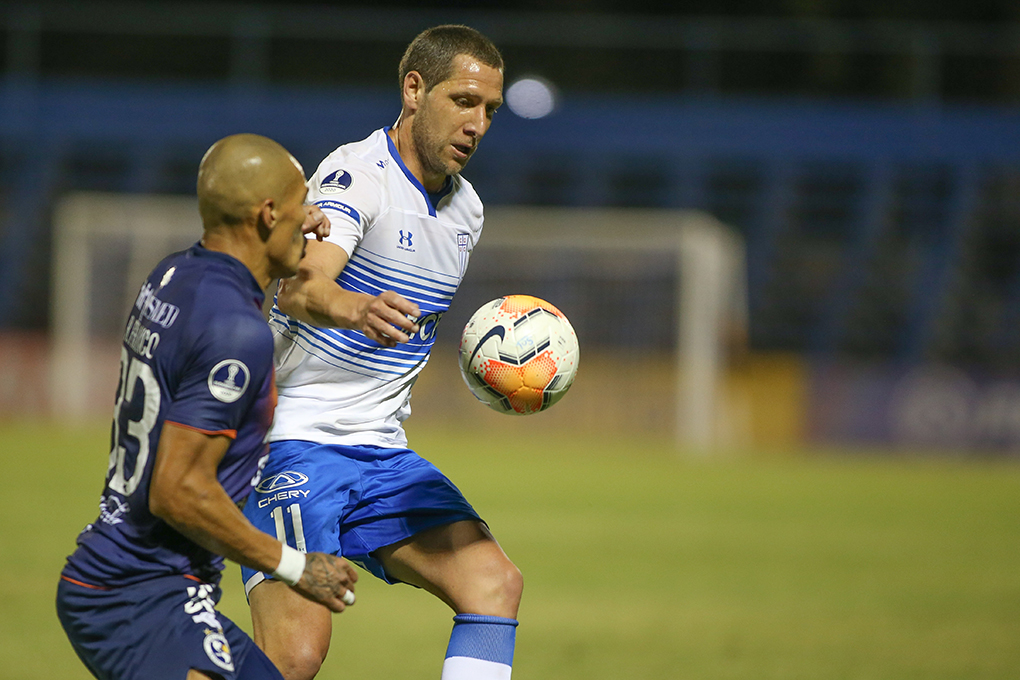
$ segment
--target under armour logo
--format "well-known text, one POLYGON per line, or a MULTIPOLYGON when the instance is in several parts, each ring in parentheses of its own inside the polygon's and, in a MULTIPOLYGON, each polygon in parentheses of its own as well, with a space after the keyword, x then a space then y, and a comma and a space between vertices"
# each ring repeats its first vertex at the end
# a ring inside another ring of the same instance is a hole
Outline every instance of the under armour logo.
POLYGON ((380 160, 378 161, 377 161, 376 165, 382 169, 386 169, 387 162, 384 160, 380 160))
POLYGON ((405 234, 404 230, 400 230, 399 233, 400 236, 399 241, 400 245, 411 247, 413 246, 412 241, 412 233, 409 231, 405 234))

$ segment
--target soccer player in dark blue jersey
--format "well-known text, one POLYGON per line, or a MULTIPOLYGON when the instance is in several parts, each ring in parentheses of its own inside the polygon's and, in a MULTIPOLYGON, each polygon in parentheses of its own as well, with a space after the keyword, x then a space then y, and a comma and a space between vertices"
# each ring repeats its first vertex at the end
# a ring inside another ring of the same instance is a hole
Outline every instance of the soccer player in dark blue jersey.
POLYGON ((83 531, 61 575, 57 598, 58 615, 74 649, 93 675, 102 679, 255 679, 283 677, 243 631, 216 610, 223 557, 273 574, 300 594, 337 612, 354 603, 355 572, 343 559, 321 553, 303 554, 251 526, 238 507, 258 481, 269 450, 264 442, 275 408, 272 337, 260 311, 265 289, 273 279, 293 276, 304 253, 305 232, 328 233, 328 222, 317 209, 305 207, 304 170, 277 142, 255 135, 233 135, 214 144, 201 161, 197 190, 204 231, 199 244, 163 259, 141 287, 125 329, 107 475, 98 518, 83 531))

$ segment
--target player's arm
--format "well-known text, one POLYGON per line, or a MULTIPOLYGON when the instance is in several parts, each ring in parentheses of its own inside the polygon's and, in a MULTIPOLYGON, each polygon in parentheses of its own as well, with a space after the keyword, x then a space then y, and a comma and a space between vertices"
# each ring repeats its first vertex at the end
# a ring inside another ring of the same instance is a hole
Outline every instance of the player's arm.
POLYGON ((347 264, 349 256, 344 249, 332 243, 308 241, 305 257, 301 261, 298 272, 293 278, 281 281, 276 303, 283 312, 299 320, 321 327, 333 327, 360 330, 368 337, 386 346, 407 342, 411 333, 417 332, 418 326, 407 317, 417 318, 420 313, 418 305, 392 291, 386 291, 376 296, 344 290, 335 281, 347 264))
MULTIPOLYGON (((281 542, 255 528, 244 516, 219 483, 217 469, 232 440, 223 435, 210 435, 166 421, 160 436, 150 488, 150 511, 186 537, 206 549, 251 568, 271 573, 280 565, 283 549, 281 542)), ((293 588, 308 599, 322 603, 334 612, 344 611, 345 604, 341 599, 357 580, 357 574, 345 560, 323 553, 308 553, 303 574, 293 588)))

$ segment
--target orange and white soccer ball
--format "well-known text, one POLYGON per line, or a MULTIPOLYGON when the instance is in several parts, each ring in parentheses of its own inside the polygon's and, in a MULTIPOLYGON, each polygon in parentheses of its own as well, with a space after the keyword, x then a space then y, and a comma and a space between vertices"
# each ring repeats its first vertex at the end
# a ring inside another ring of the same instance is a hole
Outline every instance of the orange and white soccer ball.
POLYGON ((562 312, 546 301, 528 295, 511 295, 491 301, 479 308, 469 320, 463 331, 459 351, 461 373, 472 393, 487 406, 499 412, 514 415, 526 415, 545 410, 562 398, 573 382, 578 368, 579 348, 575 332, 562 312))

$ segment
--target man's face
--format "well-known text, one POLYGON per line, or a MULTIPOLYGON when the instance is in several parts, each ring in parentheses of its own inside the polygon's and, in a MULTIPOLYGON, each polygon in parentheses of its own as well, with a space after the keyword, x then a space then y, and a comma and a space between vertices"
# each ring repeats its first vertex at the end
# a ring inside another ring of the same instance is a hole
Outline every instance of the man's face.
POLYGON ((299 264, 305 253, 307 242, 302 230, 306 215, 304 203, 307 195, 307 187, 302 183, 295 183, 293 189, 287 193, 285 197, 277 208, 277 221, 269 240, 269 254, 273 267, 272 277, 277 278, 289 278, 297 273, 299 264))
POLYGON ((454 175, 462 171, 491 124, 493 115, 502 103, 503 76, 500 71, 466 55, 459 55, 454 59, 452 73, 448 79, 437 84, 426 93, 412 121, 412 136, 416 152, 426 177, 454 175))

